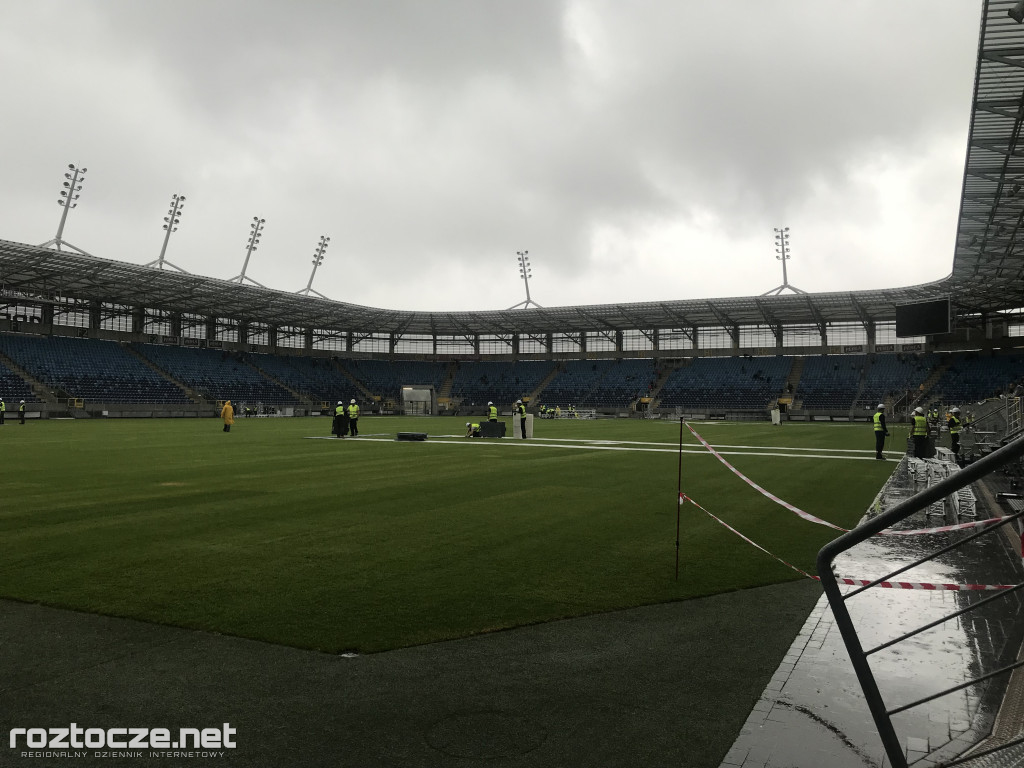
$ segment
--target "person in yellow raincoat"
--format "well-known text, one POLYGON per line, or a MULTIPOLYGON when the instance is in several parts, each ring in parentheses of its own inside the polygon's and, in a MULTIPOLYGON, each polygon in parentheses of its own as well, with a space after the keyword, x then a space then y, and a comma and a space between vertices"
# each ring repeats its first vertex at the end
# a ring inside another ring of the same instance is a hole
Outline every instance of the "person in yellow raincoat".
POLYGON ((221 412, 221 417, 224 423, 224 432, 229 432, 232 424, 234 423, 234 411, 230 400, 226 400, 221 412))

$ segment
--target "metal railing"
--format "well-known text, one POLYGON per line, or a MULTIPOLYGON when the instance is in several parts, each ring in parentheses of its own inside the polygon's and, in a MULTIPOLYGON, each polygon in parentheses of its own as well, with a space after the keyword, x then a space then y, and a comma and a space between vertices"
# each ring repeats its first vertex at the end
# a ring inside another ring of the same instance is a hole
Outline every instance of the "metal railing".
MULTIPOLYGON (((846 601, 902 573, 1024 516, 1024 511, 1008 516, 1003 520, 843 595, 833 568, 834 561, 842 553, 932 504, 939 501, 1024 455, 1024 438, 1014 441, 843 535, 823 547, 817 557, 818 574, 849 655, 888 758, 894 768, 908 768, 907 760, 891 719, 893 715, 1002 674, 1024 665, 1024 660, 987 673, 977 678, 896 708, 887 709, 868 661, 868 656, 878 651, 895 645, 917 634, 1021 589, 1024 583, 1005 590, 943 618, 920 627, 869 650, 864 650, 850 614, 846 601)), ((940 766, 953 766, 1023 743, 1024 738, 1018 738, 993 749, 945 762, 940 766)))
POLYGON ((1006 437, 1017 436, 1024 430, 1024 413, 1022 413, 1022 398, 1018 397, 1006 397, 1006 437))

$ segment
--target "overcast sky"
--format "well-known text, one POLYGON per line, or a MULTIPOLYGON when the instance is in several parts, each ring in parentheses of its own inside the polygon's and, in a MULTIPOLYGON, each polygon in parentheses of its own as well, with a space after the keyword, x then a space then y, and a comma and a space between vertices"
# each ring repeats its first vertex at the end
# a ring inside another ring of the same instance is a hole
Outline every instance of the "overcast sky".
POLYGON ((306 286, 320 235, 332 238, 312 286, 332 299, 379 307, 428 310, 503 309, 526 298, 515 252, 528 249, 532 264, 531 297, 543 306, 757 295, 783 282, 772 229, 790 227, 789 283, 809 292, 878 288, 940 280, 951 271, 981 16, 981 0, 527 0, 281 1, 0 0, 0 239, 39 244, 55 236, 61 213, 56 201, 68 162, 88 168, 78 207, 70 213, 63 237, 94 256, 141 264, 158 257, 172 192, 188 198, 166 258, 188 272, 224 279, 240 274, 253 216, 267 220, 246 274, 268 287, 296 292, 306 286))

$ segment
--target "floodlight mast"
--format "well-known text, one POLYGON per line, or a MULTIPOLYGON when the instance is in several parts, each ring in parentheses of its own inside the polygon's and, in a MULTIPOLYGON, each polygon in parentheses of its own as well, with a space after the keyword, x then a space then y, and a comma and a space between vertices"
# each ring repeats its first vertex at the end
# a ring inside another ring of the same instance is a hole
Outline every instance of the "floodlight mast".
POLYGON ((323 234, 320 238, 319 244, 314 254, 313 265, 313 269, 308 282, 306 288, 297 292, 301 295, 309 295, 311 293, 325 299, 329 298, 319 292, 311 288, 317 269, 323 262, 324 256, 331 238, 323 234))
POLYGON ((163 229, 165 230, 165 235, 163 243, 158 259, 143 266, 153 266, 158 269, 163 269, 165 265, 187 274, 187 271, 166 260, 165 255, 171 233, 177 231, 177 226, 180 222, 180 218, 185 200, 185 196, 176 193, 172 195, 171 204, 168 214, 164 219, 163 229))
POLYGON ((55 237, 39 246, 45 248, 53 245, 59 252, 64 245, 86 256, 92 255, 63 239, 63 232, 69 210, 77 207, 77 204, 87 168, 78 168, 75 164, 68 164, 70 173, 66 172, 60 197, 57 202, 63 209, 57 232, 55 237))
POLYGON ((782 228, 774 228, 775 235, 776 255, 776 259, 782 261, 783 279, 783 284, 764 293, 762 296, 773 295, 780 295, 786 288, 798 294, 805 294, 806 292, 788 283, 788 278, 786 266, 786 262, 790 257, 789 234, 789 227, 782 228))
POLYGON ((517 252, 520 274, 524 282, 526 293, 526 300, 518 303, 508 309, 514 309, 520 307, 527 308, 532 304, 534 307, 541 308, 541 305, 532 300, 529 287, 529 278, 532 274, 530 267, 530 262, 528 256, 528 251, 517 252))
POLYGON ((259 287, 267 287, 246 276, 246 271, 252 252, 256 250, 259 243, 265 221, 265 219, 255 216, 250 226, 251 231, 247 246, 246 255, 241 274, 231 278, 228 282, 235 282, 242 284, 247 281, 259 287))

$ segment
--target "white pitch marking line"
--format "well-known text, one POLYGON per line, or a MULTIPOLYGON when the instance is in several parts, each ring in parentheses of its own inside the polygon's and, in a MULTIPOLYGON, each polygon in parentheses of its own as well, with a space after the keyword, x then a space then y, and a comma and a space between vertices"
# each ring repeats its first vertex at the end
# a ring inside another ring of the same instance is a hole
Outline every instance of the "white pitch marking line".
MULTIPOLYGON (((500 442, 488 441, 487 445, 515 445, 523 447, 541 447, 586 450, 603 450, 645 452, 678 453, 678 448, 648 448, 605 445, 585 445, 539 442, 535 439, 526 441, 509 439, 500 442)), ((783 453, 764 451, 718 451, 722 455, 745 456, 761 456, 799 458, 834 459, 876 461, 872 456, 863 456, 783 453)), ((411 444, 456 445, 475 445, 484 443, 484 439, 461 438, 443 439, 448 436, 428 436, 427 441, 407 441, 411 444)), ((359 437, 366 442, 399 442, 391 438, 383 438, 359 437)), ((686 454, 714 456, 704 449, 682 450, 686 454)), ((330 440, 335 438, 320 436, 312 436, 304 439, 319 439, 330 440)))
MULTIPOLYGON (((770 446, 740 445, 723 444, 712 444, 714 448, 763 450, 774 449, 809 452, 813 451, 847 453, 873 453, 873 450, 863 449, 843 449, 809 448, 770 446)), ((628 445, 678 446, 678 443, 660 441, 656 442, 613 440, 597 440, 562 438, 533 438, 553 442, 578 442, 595 444, 628 445)), ((683 446, 696 446, 701 444, 685 442, 683 446)), ((458 437, 456 434, 449 437, 458 437)))

